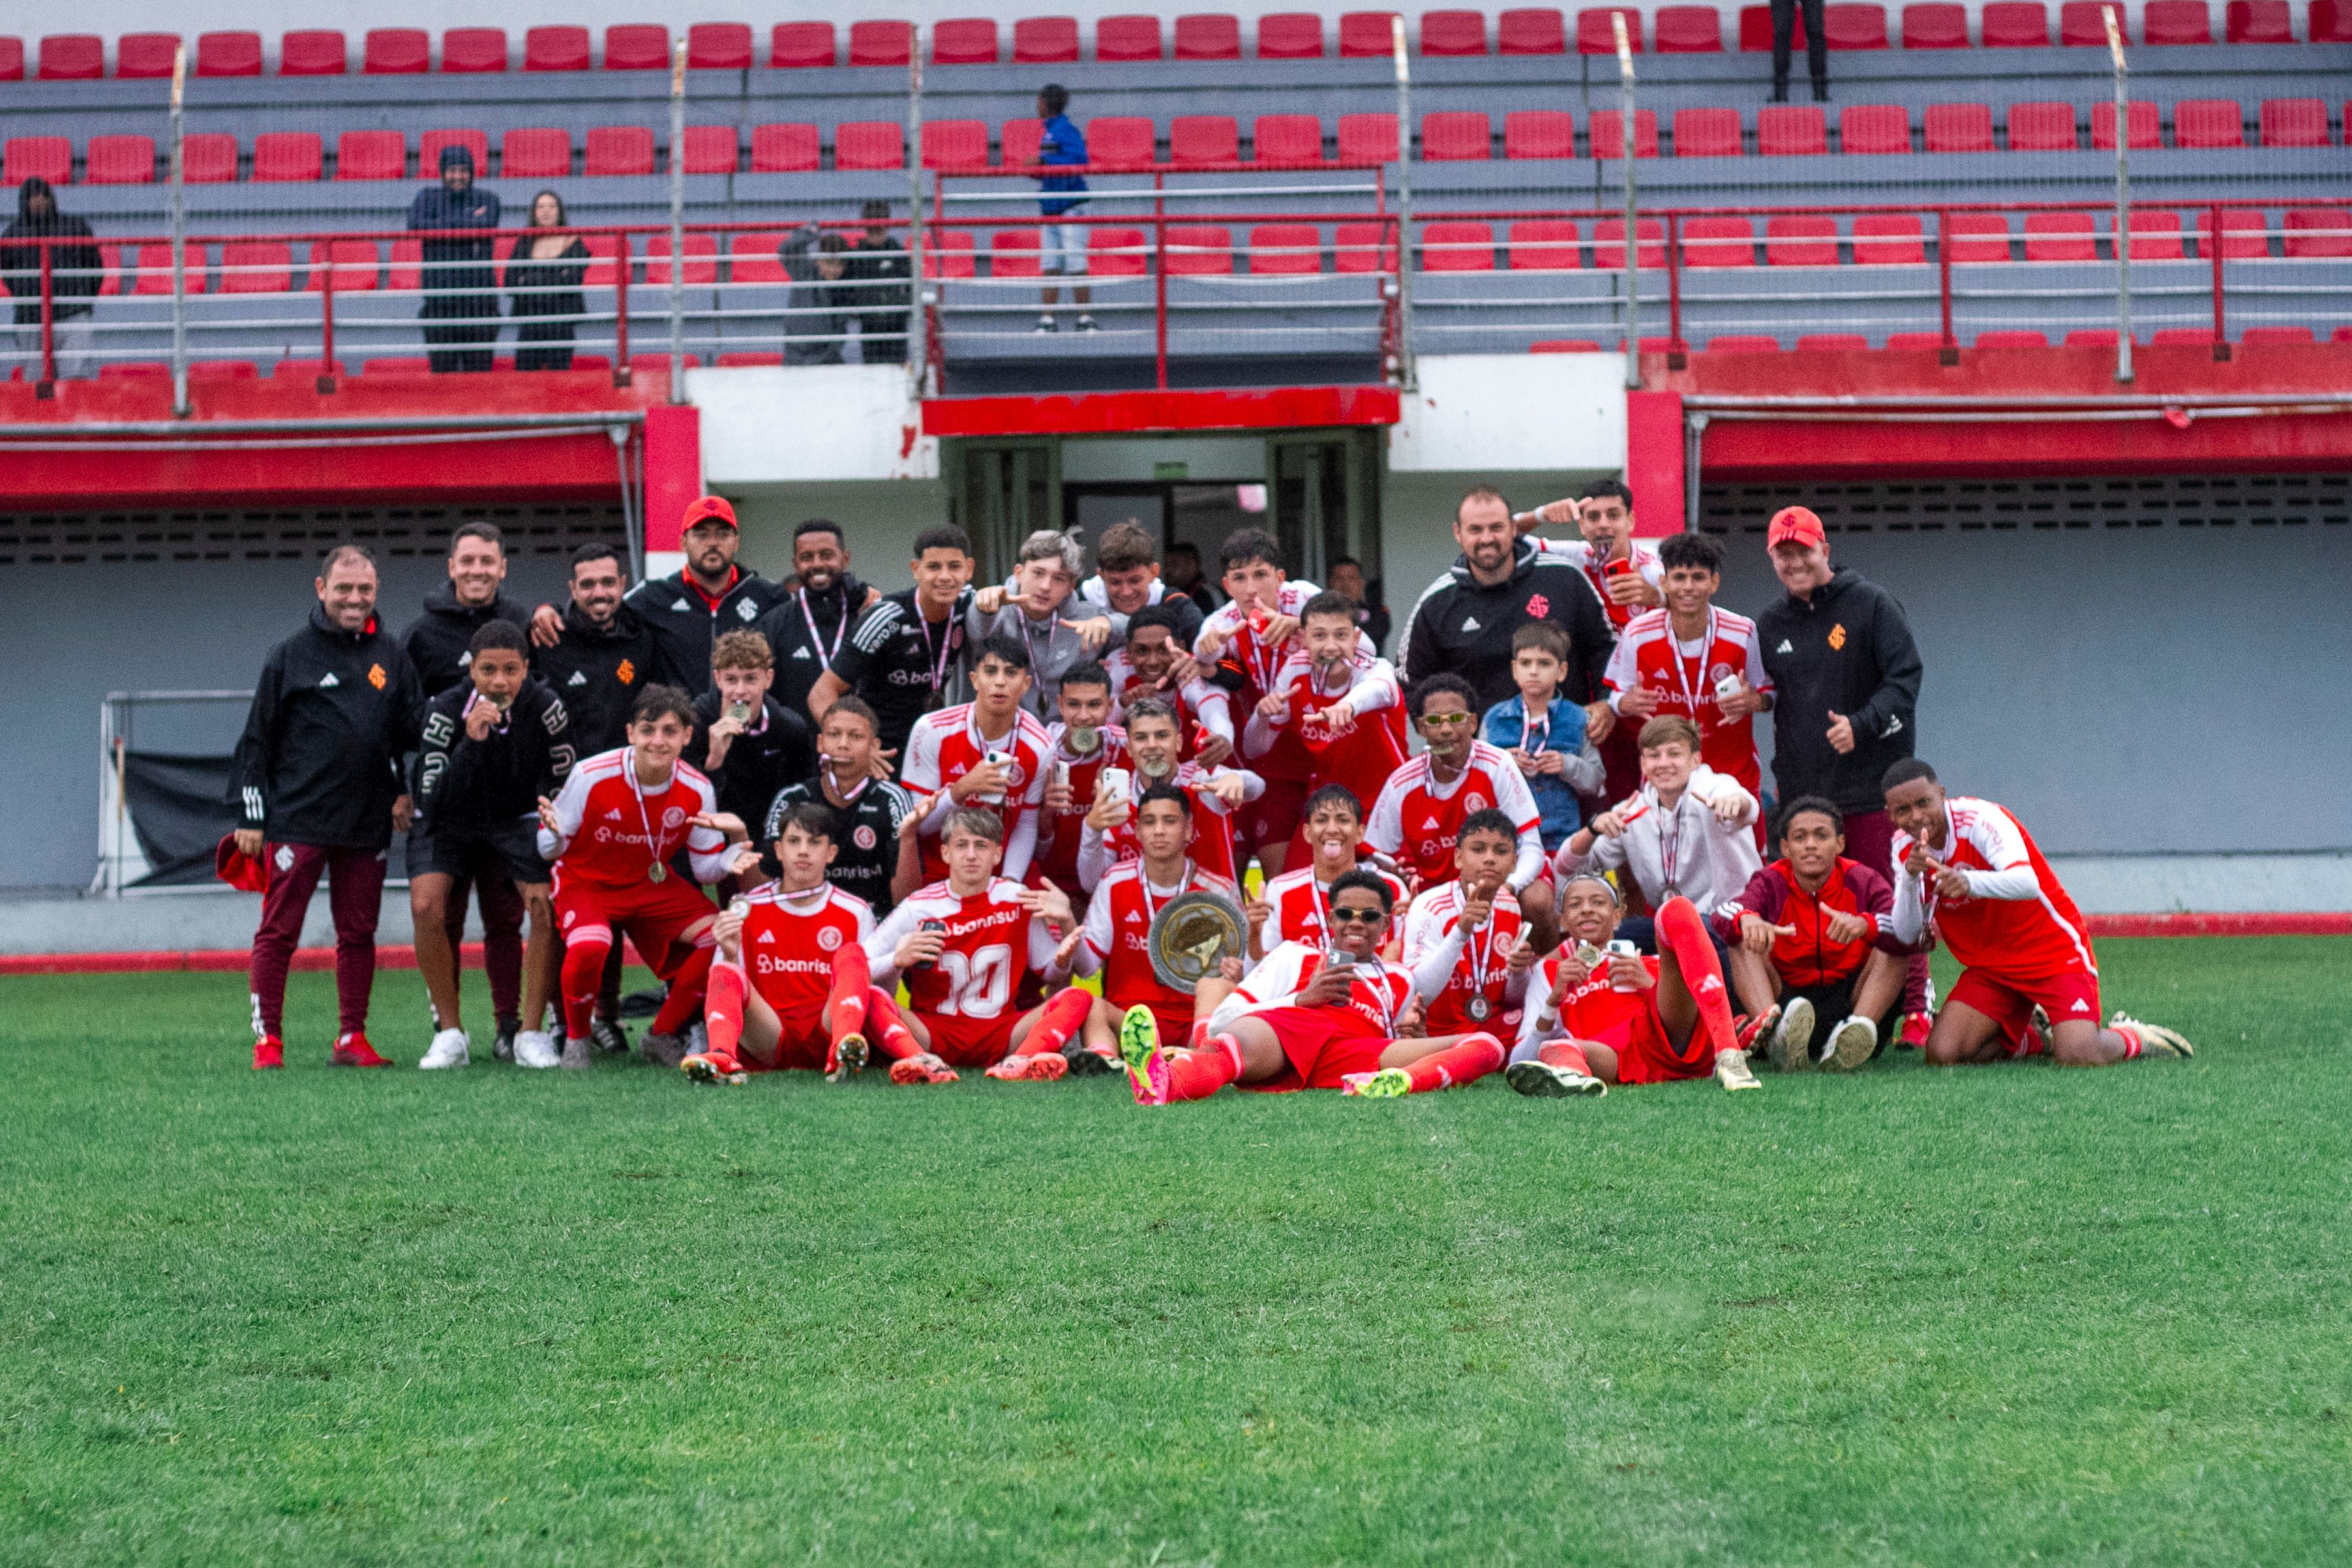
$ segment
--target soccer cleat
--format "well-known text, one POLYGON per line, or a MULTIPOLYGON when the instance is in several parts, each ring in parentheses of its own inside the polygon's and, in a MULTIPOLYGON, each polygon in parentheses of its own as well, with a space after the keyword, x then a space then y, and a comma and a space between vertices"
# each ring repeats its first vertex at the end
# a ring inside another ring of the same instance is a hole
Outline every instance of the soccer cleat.
POLYGON ((1754 1017, 1737 1021, 1735 1030, 1737 1043, 1742 1050, 1755 1050, 1759 1039, 1769 1037, 1769 1031, 1777 1026, 1782 1014, 1780 1008, 1777 1004, 1754 1017))
POLYGON ((1607 1094, 1607 1083, 1577 1070, 1531 1058, 1511 1065, 1504 1074, 1507 1084, 1520 1094, 1540 1098, 1567 1097, 1599 1097, 1607 1094))
POLYGON ((283 1042, 278 1036, 265 1036, 256 1040, 251 1067, 256 1070, 283 1069, 284 1065, 283 1042))
POLYGON ((1064 1047, 1063 1054, 1072 1077, 1105 1076, 1119 1070, 1119 1064, 1110 1057, 1088 1047, 1076 1040, 1064 1047))
POLYGON ((498 1020, 493 1047, 493 1059, 501 1062, 514 1061, 518 1037, 521 1032, 519 1020, 502 1019, 498 1020))
POLYGON ((609 1055, 625 1055, 631 1047, 626 1035, 617 1019, 597 1016, 592 1022, 589 1038, 598 1051, 609 1055))
POLYGON ((1760 1089, 1761 1085, 1750 1068, 1745 1053, 1738 1050, 1718 1051, 1715 1059, 1715 1078, 1727 1091, 1738 1091, 1760 1089))
POLYGON ((748 1075, 732 1056, 715 1051, 688 1054, 678 1064, 690 1080, 698 1084, 722 1083, 740 1086, 748 1083, 748 1075))
POLYGON ((513 1044, 512 1058, 517 1066, 535 1069, 553 1068, 562 1064, 563 1058, 551 1036, 543 1031, 518 1031, 513 1044))
POLYGON ((1874 1020, 1857 1016, 1848 1016, 1831 1035, 1827 1051, 1819 1065, 1823 1071, 1846 1072, 1857 1069, 1872 1058, 1877 1047, 1877 1029, 1874 1020))
POLYGON ((1901 1023, 1897 1042, 1898 1047, 1905 1049, 1924 1049, 1932 1030, 1934 1016, 1925 1011, 1916 1011, 1905 1015, 1901 1023))
POLYGON ((421 1069, 435 1069, 462 1068, 469 1065, 469 1038, 463 1030, 451 1028, 439 1030, 434 1036, 427 1051, 416 1065, 421 1069))
POLYGON ((835 1047, 833 1062, 824 1075, 827 1081, 837 1083, 846 1081, 863 1070, 869 1058, 869 1046, 863 1035, 854 1032, 845 1035, 835 1047))
POLYGON ((1782 1010, 1778 1026, 1768 1037, 1767 1055, 1776 1069, 1782 1072, 1803 1072, 1812 1065, 1811 1047, 1816 1027, 1816 1013, 1810 1000, 1801 996, 1791 999, 1782 1010))
POLYGON ((1121 1020, 1118 1040, 1120 1061, 1128 1076, 1136 1103, 1147 1105, 1168 1104, 1166 1064, 1154 1016, 1148 1006, 1139 1005, 1129 1008, 1121 1020))
POLYGON ((1381 1099, 1406 1097, 1412 1092, 1411 1075, 1403 1068, 1388 1068, 1367 1073, 1343 1074, 1341 1090, 1343 1096, 1381 1099))
POLYGON ((2107 1026, 2112 1029, 2132 1031, 2140 1041, 2142 1059, 2155 1058, 2192 1058, 2195 1054, 2193 1046, 2177 1031, 2133 1018, 2119 1010, 2110 1019, 2107 1026))
POLYGON ((649 1031, 639 1039, 638 1049, 647 1061, 660 1067, 674 1068, 679 1066, 689 1053, 686 1041, 677 1035, 661 1034, 649 1031))
POLYGON ((1068 1070, 1067 1060, 1057 1052, 1009 1056, 986 1070, 986 1076, 1003 1081, 1055 1081, 1066 1076, 1068 1070))
POLYGON ((335 1043, 331 1057, 332 1065, 362 1068, 388 1068, 394 1064, 377 1053, 362 1032, 352 1032, 340 1037, 335 1043))
POLYGON ((891 1066, 889 1076, 892 1083, 901 1085, 953 1083, 958 1080, 958 1074, 936 1056, 926 1053, 919 1056, 898 1059, 891 1066))
POLYGON ((560 1066, 568 1070, 586 1070, 593 1065, 592 1041, 586 1037, 574 1038, 567 1037, 561 1043, 560 1066))

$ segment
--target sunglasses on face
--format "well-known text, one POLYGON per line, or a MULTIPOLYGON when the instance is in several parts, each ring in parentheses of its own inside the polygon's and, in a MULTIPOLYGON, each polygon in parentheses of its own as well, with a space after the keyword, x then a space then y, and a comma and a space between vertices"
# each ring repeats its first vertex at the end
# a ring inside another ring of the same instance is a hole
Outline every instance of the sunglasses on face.
POLYGON ((1474 722, 1473 716, 1466 712, 1425 713, 1419 721, 1423 725, 1444 726, 1466 725, 1474 722))
POLYGON ((1369 909, 1335 908, 1331 912, 1331 920, 1336 923, 1360 923, 1368 925, 1377 924, 1386 918, 1378 909, 1369 909))

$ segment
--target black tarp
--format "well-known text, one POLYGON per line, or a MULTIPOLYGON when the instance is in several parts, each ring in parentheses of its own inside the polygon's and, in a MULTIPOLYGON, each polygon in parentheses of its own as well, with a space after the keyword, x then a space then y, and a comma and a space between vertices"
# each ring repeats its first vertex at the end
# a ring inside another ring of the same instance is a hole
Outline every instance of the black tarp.
POLYGON ((213 880, 217 841, 238 825, 233 799, 232 757, 226 755, 187 755, 125 751, 122 760, 122 790, 132 830, 152 870, 128 886, 152 887, 201 884, 213 880))

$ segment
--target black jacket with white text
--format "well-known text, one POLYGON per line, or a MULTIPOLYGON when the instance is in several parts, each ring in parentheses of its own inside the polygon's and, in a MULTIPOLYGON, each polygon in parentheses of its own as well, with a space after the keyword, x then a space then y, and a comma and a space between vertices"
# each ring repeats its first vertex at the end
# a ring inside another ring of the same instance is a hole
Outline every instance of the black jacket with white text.
POLYGON ((1462 558, 1423 592, 1410 616, 1397 660, 1400 678, 1409 684, 1444 670, 1462 676, 1477 692, 1478 712, 1512 696, 1517 689, 1512 675, 1512 639, 1518 627, 1531 620, 1549 620, 1560 626, 1571 644, 1570 667, 1558 695, 1563 700, 1587 705, 1603 695, 1602 678, 1616 639, 1598 597, 1585 574, 1563 556, 1542 553, 1524 538, 1516 544, 1512 576, 1493 587, 1478 584, 1462 558))
POLYGON ((373 618, 361 632, 333 628, 322 605, 313 604, 309 625, 275 647, 265 659, 233 764, 242 827, 261 828, 270 842, 382 851, 393 835, 392 806, 404 789, 399 761, 418 741, 422 702, 414 669, 401 646, 373 618))
POLYGON ((415 803, 419 831, 468 837, 536 815, 539 797, 556 795, 575 760, 564 704, 542 680, 527 679, 500 726, 478 742, 467 735, 465 714, 475 695, 470 680, 432 698, 425 706, 415 803))

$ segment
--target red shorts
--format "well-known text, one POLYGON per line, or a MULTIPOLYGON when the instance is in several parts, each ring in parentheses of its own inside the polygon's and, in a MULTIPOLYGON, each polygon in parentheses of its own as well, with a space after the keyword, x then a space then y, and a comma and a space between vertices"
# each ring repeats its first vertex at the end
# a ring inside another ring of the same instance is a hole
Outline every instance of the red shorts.
POLYGON ((1300 828, 1308 787, 1305 781, 1267 779, 1261 797, 1242 806, 1234 818, 1237 859, 1244 860, 1252 850, 1287 844, 1300 828))
POLYGON ((688 929, 718 912, 701 889, 676 877, 621 889, 565 878, 560 862, 552 872, 552 896, 559 932, 568 934, 582 926, 604 925, 610 930, 615 946, 625 931, 643 962, 663 979, 669 978, 683 952, 677 947, 688 929))
POLYGON ((1253 1015, 1273 1029, 1288 1060, 1290 1070, 1276 1079, 1240 1087, 1264 1092, 1286 1092, 1304 1089, 1340 1089, 1347 1074, 1379 1070, 1381 1054, 1392 1041, 1374 1031, 1370 1023, 1349 1007, 1330 1006, 1309 1008, 1276 1008, 1253 1015))
POLYGON ((2052 975, 2030 978, 1995 975, 1977 967, 1964 970, 1945 1000, 1963 1005, 1994 1021, 2013 1055, 2030 1054, 2032 1045, 2038 1045, 2029 1030, 2032 1011, 2036 1005, 2043 1008, 2053 1025, 2075 1020, 2099 1025, 2103 1020, 2097 974, 2084 970, 2069 971, 2052 975), (2020 1050, 2021 1042, 2031 1042, 2026 1050, 2020 1050))
POLYGON ((1024 1013, 1014 1008, 993 1019, 977 1020, 958 1015, 923 1014, 916 1015, 929 1032, 931 1052, 954 1068, 987 1068, 1003 1060, 1011 1052, 1013 1029, 1024 1013))
POLYGON ((1627 1086, 1685 1080, 1710 1076, 1713 1070, 1704 1027, 1695 1024, 1690 1039, 1682 1052, 1674 1048, 1654 1000, 1647 1011, 1635 1016, 1621 1037, 1594 1042, 1611 1047, 1617 1055, 1617 1082, 1627 1086))

